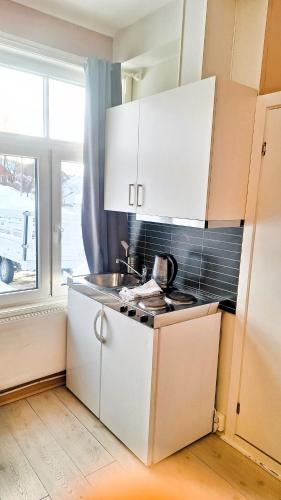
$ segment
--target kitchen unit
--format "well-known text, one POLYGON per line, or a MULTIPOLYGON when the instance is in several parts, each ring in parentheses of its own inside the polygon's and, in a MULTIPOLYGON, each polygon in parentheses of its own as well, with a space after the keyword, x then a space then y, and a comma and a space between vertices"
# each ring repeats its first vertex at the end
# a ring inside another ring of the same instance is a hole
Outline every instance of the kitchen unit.
POLYGON ((216 383, 221 314, 217 312, 218 303, 205 300, 199 297, 190 305, 174 305, 168 304, 158 312, 134 303, 126 307, 116 296, 86 285, 81 279, 81 283, 72 283, 69 292, 67 361, 67 387, 141 460, 148 465, 159 461, 212 431, 216 383))
POLYGON ((109 210, 136 213, 138 219, 155 221, 161 216, 164 222, 200 227, 229 226, 240 225, 240 221, 244 219, 256 98, 255 90, 237 83, 212 77, 109 109, 107 115, 105 182, 105 209, 109 210))

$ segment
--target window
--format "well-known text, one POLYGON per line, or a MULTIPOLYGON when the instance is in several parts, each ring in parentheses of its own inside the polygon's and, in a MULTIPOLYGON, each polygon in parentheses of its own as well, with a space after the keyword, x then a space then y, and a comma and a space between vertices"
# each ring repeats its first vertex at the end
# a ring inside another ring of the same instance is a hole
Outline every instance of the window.
POLYGON ((53 293, 59 295, 66 290, 60 286, 66 284, 68 276, 86 274, 89 272, 83 245, 81 218, 83 179, 84 167, 82 161, 82 148, 72 145, 64 145, 53 152, 52 161, 53 219, 54 232, 52 250, 53 274, 53 293))
POLYGON ((85 88, 79 84, 75 84, 6 68, 0 67, 0 303, 9 305, 44 299, 51 295, 60 295, 66 293, 66 288, 62 286, 69 275, 87 273, 88 269, 82 241, 81 216, 83 172, 82 149, 84 118, 84 102, 85 88))
POLYGON ((0 67, 0 130, 4 132, 9 132, 34 136, 43 136, 43 78, 35 75, 2 67, 0 67))
POLYGON ((32 158, 22 157, 7 155, 0 155, 0 280, 0 293, 5 293, 11 291, 20 291, 33 289, 37 288, 38 275, 37 272, 37 170, 36 159, 32 158))
POLYGON ((84 249, 82 235, 81 218, 82 196, 84 166, 80 163, 62 161, 61 164, 61 251, 61 282, 66 283, 67 276, 72 275, 77 275, 86 274, 89 272, 84 249))
POLYGON ((83 86, 32 74, 0 66, 0 131, 4 132, 21 134, 31 136, 44 137, 62 141, 82 143, 84 132, 84 110, 85 90, 83 86))
POLYGON ((50 137, 54 139, 73 142, 83 142, 84 126, 84 107, 85 91, 83 87, 56 80, 49 80, 49 111, 50 137))

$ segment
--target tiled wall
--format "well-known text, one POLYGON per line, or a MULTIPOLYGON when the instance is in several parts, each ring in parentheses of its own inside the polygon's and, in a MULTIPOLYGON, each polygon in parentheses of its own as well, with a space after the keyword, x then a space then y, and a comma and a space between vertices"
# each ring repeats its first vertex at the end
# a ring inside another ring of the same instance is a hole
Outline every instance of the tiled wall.
POLYGON ((136 221, 135 215, 129 214, 129 234, 130 244, 134 246, 136 251, 141 257, 142 261, 151 269, 153 264, 154 255, 158 253, 169 253, 174 255, 178 263, 179 268, 176 281, 176 285, 180 287, 188 286, 204 292, 224 299, 224 309, 235 313, 236 304, 243 228, 198 229, 155 223, 136 221))

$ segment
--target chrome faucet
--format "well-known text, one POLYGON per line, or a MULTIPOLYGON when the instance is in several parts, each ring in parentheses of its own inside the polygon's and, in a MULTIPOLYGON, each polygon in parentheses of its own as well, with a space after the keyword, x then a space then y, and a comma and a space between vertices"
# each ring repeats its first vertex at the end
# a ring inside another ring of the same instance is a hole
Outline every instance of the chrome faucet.
POLYGON ((142 268, 142 273, 140 273, 137 271, 130 265, 125 261, 121 259, 117 258, 116 260, 116 264, 120 263, 124 263, 123 264, 140 278, 142 284, 144 284, 146 282, 147 274, 147 268, 144 264, 142 268))

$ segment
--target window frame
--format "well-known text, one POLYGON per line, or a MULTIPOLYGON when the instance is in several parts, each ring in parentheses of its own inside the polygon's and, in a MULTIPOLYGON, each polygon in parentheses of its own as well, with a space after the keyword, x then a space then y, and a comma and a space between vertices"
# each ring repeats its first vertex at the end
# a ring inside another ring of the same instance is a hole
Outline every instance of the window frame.
POLYGON ((37 226, 37 272, 38 288, 31 290, 13 291, 0 294, 0 300, 1 306, 7 306, 18 305, 45 300, 49 298, 51 294, 50 283, 50 272, 51 268, 50 253, 50 245, 46 245, 46 238, 50 243, 50 222, 51 218, 49 201, 51 196, 50 187, 50 170, 49 153, 47 145, 41 139, 14 134, 0 133, 0 148, 1 154, 23 156, 37 159, 38 165, 37 175, 38 203, 37 226))
POLYGON ((20 137, 31 137, 31 138, 47 140, 53 143, 70 144, 79 144, 83 145, 83 142, 68 141, 63 139, 55 139, 50 137, 50 91, 49 80, 58 81, 66 84, 73 85, 78 87, 85 88, 85 84, 81 81, 77 81, 70 79, 66 79, 62 77, 54 76, 51 74, 46 74, 25 69, 7 65, 1 62, 1 50, 0 53, 0 67, 12 70, 37 76, 42 78, 42 110, 43 114, 42 118, 43 120, 42 127, 43 135, 33 135, 19 134, 18 132, 2 131, 0 128, 0 134, 10 135, 20 137))
POLYGON ((51 279, 52 291, 52 295, 58 297, 66 296, 67 292, 67 287, 61 284, 61 208, 62 204, 61 181, 61 163, 65 161, 66 162, 83 163, 83 146, 78 144, 68 143, 55 143, 52 152, 52 158, 51 162, 52 166, 52 244, 52 275, 51 279))

